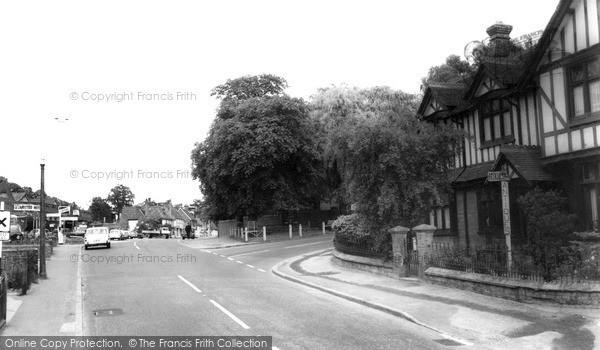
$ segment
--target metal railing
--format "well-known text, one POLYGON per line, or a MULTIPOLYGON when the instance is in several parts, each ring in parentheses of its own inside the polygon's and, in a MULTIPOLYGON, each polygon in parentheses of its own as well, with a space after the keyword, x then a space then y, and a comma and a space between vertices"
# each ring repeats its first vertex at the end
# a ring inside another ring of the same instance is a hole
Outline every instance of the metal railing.
POLYGON ((20 290, 22 295, 26 294, 31 284, 37 281, 38 275, 38 249, 30 247, 16 247, 11 249, 3 250, 3 256, 1 262, 1 269, 5 276, 7 282, 8 288, 20 290))
POLYGON ((600 265, 597 259, 586 259, 574 253, 568 256, 559 256, 533 250, 525 247, 517 247, 512 249, 512 267, 508 269, 506 248, 502 246, 480 247, 455 247, 445 244, 433 244, 431 252, 426 258, 426 264, 430 266, 506 278, 538 282, 555 283, 600 283, 600 265))
POLYGON ((7 290, 8 288, 6 275, 3 273, 1 274, 0 275, 0 329, 2 329, 6 323, 7 315, 7 290))

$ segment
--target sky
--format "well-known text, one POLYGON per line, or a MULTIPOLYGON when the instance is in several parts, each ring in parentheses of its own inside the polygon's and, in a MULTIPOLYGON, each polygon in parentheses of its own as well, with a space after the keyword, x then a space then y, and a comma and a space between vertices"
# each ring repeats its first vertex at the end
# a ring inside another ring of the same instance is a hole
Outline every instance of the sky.
POLYGON ((40 159, 45 158, 45 187, 47 193, 87 208, 95 196, 106 198, 112 187, 122 184, 131 188, 137 204, 147 198, 185 204, 201 197, 198 180, 192 180, 190 155, 195 143, 205 139, 219 103, 209 92, 216 86, 245 75, 274 74, 285 78, 289 85, 286 94, 308 100, 319 88, 343 84, 360 87, 386 86, 411 93, 418 93, 421 79, 431 66, 442 64, 447 56, 454 54, 464 57, 464 48, 470 41, 486 39, 485 29, 498 21, 513 25, 512 38, 544 29, 559 0, 505 1, 469 0, 394 1, 390 0, 348 1, 268 1, 264 0, 198 1, 5 1, 0 4, 0 81, 0 124, 2 147, 0 154, 0 175, 23 186, 40 189, 40 159))

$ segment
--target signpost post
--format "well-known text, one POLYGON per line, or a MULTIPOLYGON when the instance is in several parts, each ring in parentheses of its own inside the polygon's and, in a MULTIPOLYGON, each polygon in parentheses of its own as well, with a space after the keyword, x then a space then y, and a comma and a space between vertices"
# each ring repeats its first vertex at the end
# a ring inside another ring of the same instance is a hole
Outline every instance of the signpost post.
POLYGON ((63 238, 61 227, 62 229, 62 222, 61 217, 63 213, 69 213, 70 211, 70 206, 59 206, 58 211, 59 216, 58 217, 58 240, 58 244, 64 244, 64 236, 63 238))
POLYGON ((509 272, 512 266, 511 236, 510 204, 509 197, 509 182, 510 178, 505 172, 501 171, 494 171, 492 172, 488 172, 488 176, 487 180, 490 182, 501 182, 502 211, 503 215, 503 232, 504 232, 507 249, 507 267, 509 272))

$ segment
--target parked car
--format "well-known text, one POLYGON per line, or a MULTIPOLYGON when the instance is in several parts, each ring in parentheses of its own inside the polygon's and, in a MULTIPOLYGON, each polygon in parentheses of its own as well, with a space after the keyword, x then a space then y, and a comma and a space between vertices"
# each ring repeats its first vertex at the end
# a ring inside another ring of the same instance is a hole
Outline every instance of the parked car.
POLYGON ((109 235, 110 240, 123 240, 124 238, 124 234, 123 236, 122 230, 116 229, 111 229, 109 235))
POLYGON ((104 227, 95 227, 91 228, 88 228, 84 236, 84 246, 87 251, 90 246, 105 246, 106 248, 110 248, 110 240, 108 228, 104 227))
POLYGON ((128 236, 128 238, 132 239, 140 236, 139 235, 135 230, 134 230, 132 230, 127 232, 128 236))
POLYGON ((70 232, 70 236, 84 236, 86 231, 86 228, 88 227, 77 227, 71 234, 70 232))

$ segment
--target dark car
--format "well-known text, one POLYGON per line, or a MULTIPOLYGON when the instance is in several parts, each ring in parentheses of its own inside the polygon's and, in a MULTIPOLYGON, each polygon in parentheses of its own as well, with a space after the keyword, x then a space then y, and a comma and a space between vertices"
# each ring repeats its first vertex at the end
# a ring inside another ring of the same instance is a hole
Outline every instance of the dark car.
POLYGON ((184 232, 182 235, 182 239, 186 239, 186 238, 190 239, 194 239, 195 237, 195 235, 191 227, 191 225, 187 225, 185 228, 184 232))

